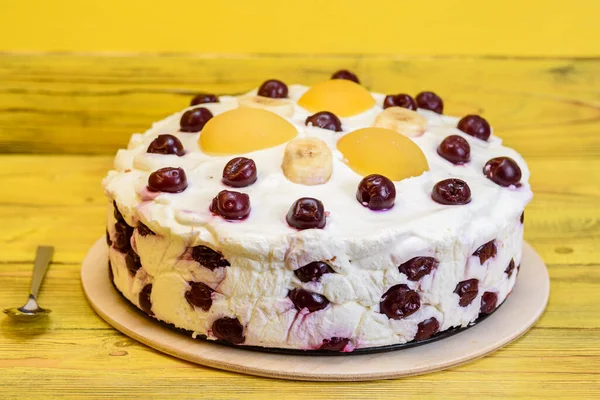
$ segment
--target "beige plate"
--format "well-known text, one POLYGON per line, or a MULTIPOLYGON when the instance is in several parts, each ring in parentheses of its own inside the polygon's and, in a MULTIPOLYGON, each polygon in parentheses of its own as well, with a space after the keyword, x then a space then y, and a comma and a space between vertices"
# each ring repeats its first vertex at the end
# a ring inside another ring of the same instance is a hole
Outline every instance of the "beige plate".
POLYGON ((530 245, 524 243, 523 258, 517 282, 512 294, 494 314, 474 327, 442 340, 421 346, 386 353, 340 356, 311 356, 272 354, 234 348, 194 339, 156 323, 143 315, 123 298, 112 285, 108 276, 108 252, 104 237, 95 243, 88 253, 82 265, 81 276, 84 291, 92 307, 103 319, 123 333, 155 349, 176 357, 206 366, 248 374, 286 379, 324 381, 351 381, 387 379, 432 372, 455 366, 491 353, 521 336, 536 322, 543 312, 547 303, 550 289, 548 272, 543 261, 530 245))

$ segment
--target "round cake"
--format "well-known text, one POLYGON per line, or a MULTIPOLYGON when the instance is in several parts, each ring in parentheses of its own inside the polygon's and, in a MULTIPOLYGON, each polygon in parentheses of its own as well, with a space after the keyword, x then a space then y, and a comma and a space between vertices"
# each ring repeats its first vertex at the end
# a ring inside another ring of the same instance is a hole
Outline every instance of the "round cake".
POLYGON ((466 327, 483 314, 492 313, 510 294, 517 278, 523 246, 523 210, 532 197, 526 163, 517 152, 504 146, 485 119, 477 115, 453 117, 443 115, 443 100, 431 91, 416 95, 371 93, 349 71, 338 71, 329 79, 309 87, 268 80, 256 90, 240 96, 217 96, 205 93, 195 96, 190 107, 154 124, 146 133, 133 135, 127 148, 119 150, 103 185, 108 198, 107 233, 110 278, 124 297, 151 317, 191 332, 193 337, 227 342, 235 345, 298 350, 324 350, 344 352, 424 340, 453 327, 466 327))

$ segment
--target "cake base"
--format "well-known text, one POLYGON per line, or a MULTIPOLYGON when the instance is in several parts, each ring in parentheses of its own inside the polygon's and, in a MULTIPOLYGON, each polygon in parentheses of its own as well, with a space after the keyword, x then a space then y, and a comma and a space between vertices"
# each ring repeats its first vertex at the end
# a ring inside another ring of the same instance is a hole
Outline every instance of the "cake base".
POLYGON ((350 381, 388 379, 436 371, 458 365, 490 353, 523 335, 541 316, 547 304, 550 286, 548 273, 543 261, 529 245, 525 242, 519 276, 511 296, 488 318, 480 318, 475 326, 443 332, 426 341, 354 351, 349 357, 339 357, 339 353, 318 353, 320 357, 305 354, 297 355, 298 351, 280 350, 265 349, 253 348, 226 346, 209 341, 197 340, 147 316, 121 296, 109 280, 108 271, 108 251, 104 238, 100 238, 90 249, 82 265, 81 276, 84 291, 92 307, 104 320, 123 333, 157 350, 182 359, 215 368, 261 376, 300 380, 327 381, 350 381))

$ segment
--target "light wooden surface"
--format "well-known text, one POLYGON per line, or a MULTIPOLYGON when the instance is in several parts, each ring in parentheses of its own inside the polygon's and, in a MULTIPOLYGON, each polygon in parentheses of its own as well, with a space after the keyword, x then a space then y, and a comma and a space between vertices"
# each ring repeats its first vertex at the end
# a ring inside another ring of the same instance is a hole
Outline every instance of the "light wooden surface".
POLYGON ((600 60, 455 58, 245 57, 226 59, 176 56, 102 57, 75 55, 30 56, 9 54, 0 56, 0 153, 0 162, 0 309, 25 301, 36 244, 55 244, 56 256, 40 296, 41 304, 55 310, 48 320, 21 326, 0 316, 0 389, 2 399, 70 398, 161 399, 209 398, 214 399, 263 398, 308 399, 428 397, 446 398, 598 398, 600 392, 600 60), (79 281, 80 264, 89 247, 103 233, 105 203, 99 182, 111 165, 114 150, 125 144, 132 132, 145 130, 150 122, 186 105, 191 92, 204 89, 226 94, 252 88, 268 77, 281 77, 291 82, 315 82, 341 66, 351 68, 374 90, 413 92, 427 87, 439 91, 447 101, 450 114, 481 110, 505 142, 522 153, 528 161, 535 198, 525 213, 526 238, 547 262, 552 283, 548 309, 537 325, 521 339, 489 357, 439 373, 394 381, 362 383, 301 383, 249 377, 200 367, 156 352, 121 335, 97 317, 85 301, 79 281))
POLYGON ((268 54, 333 54, 489 55, 550 56, 599 56, 600 50, 597 41, 600 36, 600 26, 597 22, 600 3, 594 0, 504 0, 499 5, 492 1, 470 0, 438 0, 416 1, 380 0, 371 1, 357 0, 238 0, 216 1, 178 0, 153 0, 151 7, 146 0, 52 0, 1 0, 0 5, 0 49, 12 51, 134 51, 171 53, 176 52, 235 54, 259 53, 268 54))
POLYGON ((338 356, 276 354, 246 350, 193 339, 189 336, 160 325, 142 313, 133 305, 113 286, 108 273, 108 248, 102 236, 92 247, 82 263, 81 276, 84 293, 94 311, 112 326, 132 338, 164 353, 202 365, 229 371, 264 377, 311 381, 353 382, 392 379, 430 373, 454 367, 487 355, 521 337, 536 323, 544 311, 549 297, 550 287, 548 271, 543 261, 529 244, 524 245, 518 280, 509 298, 490 316, 476 325, 454 335, 422 346, 375 354, 354 354, 338 356))

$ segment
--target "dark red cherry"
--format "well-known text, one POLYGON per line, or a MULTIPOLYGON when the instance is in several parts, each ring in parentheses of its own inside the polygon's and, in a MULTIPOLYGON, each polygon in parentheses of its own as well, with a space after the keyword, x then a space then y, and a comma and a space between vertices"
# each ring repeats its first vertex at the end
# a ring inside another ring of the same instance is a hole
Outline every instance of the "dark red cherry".
POLYGON ((223 317, 213 322, 212 328, 212 334, 219 339, 229 342, 233 344, 240 344, 245 341, 244 328, 241 324, 237 318, 223 317))
POLYGON ((469 279, 458 283, 454 291, 459 297, 459 304, 461 307, 465 307, 469 305, 477 297, 478 291, 478 279, 469 279))
POLYGON ((392 208, 394 205, 396 194, 396 190, 393 182, 385 176, 376 174, 372 174, 362 179, 358 186, 358 189, 356 195, 358 201, 364 206, 372 210, 383 210, 392 208))
POLYGON ((497 248, 494 239, 484 244, 477 249, 472 255, 479 257, 480 263, 482 266, 485 261, 496 256, 497 252, 497 248))
POLYGON ((187 111, 185 111, 180 120, 180 132, 200 132, 208 121, 213 117, 212 112, 206 108, 202 107, 198 107, 187 111))
POLYGON ((192 248, 192 258, 203 266, 213 271, 218 268, 223 267, 227 267, 231 264, 224 258, 222 254, 206 246, 200 245, 192 248))
POLYGON ((320 348, 320 350, 335 351, 339 352, 344 350, 344 349, 348 344, 350 339, 346 338, 338 337, 333 337, 328 339, 324 339, 320 348))
POLYGON ((256 182, 257 178, 257 168, 255 162, 251 159, 243 157, 237 157, 230 160, 225 166, 223 170, 222 181, 224 184, 232 187, 246 187, 256 182))
POLYGON ((419 323, 418 326, 418 330, 413 340, 419 341, 428 339, 438 332, 440 327, 439 322, 436 318, 432 317, 419 323))
POLYGON ((443 102, 441 98, 436 94, 428 91, 425 91, 418 94, 416 98, 416 101, 419 108, 425 109, 436 112, 436 113, 441 114, 443 113, 443 102))
POLYGON ((295 270, 294 273, 299 280, 304 283, 312 281, 315 282, 319 282, 323 274, 334 273, 334 271, 328 264, 320 261, 316 261, 308 264, 295 270))
POLYGON ((523 211, 520 217, 520 220, 521 224, 524 224, 524 211, 523 211))
POLYGON ((108 230, 106 230, 106 236, 105 234, 107 244, 108 246, 112 246, 112 241, 109 234, 108 230))
POLYGON ((457 125, 458 129, 465 133, 481 140, 487 141, 491 133, 491 129, 489 123, 483 118, 477 115, 467 115, 460 120, 457 125))
POLYGON ((410 95, 406 94, 399 94, 395 95, 387 95, 384 100, 383 107, 384 109, 395 106, 404 108, 416 111, 418 107, 416 101, 410 95))
POLYGON ((266 81, 262 84, 258 90, 258 95, 260 96, 272 98, 288 98, 288 88, 286 84, 278 80, 272 79, 266 81))
POLYGON ((143 266, 141 264, 140 257, 131 248, 125 256, 126 267, 132 276, 135 276, 138 269, 139 269, 143 266))
POLYGON ((210 103, 217 103, 219 102, 219 98, 215 95, 210 93, 198 93, 191 101, 190 106, 193 106, 201 104, 210 103))
POLYGON ((155 233, 149 228, 144 224, 141 222, 139 222, 137 226, 138 233, 142 236, 144 237, 150 235, 155 235, 155 233))
POLYGON ((314 198, 303 197, 297 200, 293 203, 288 212, 286 218, 287 223, 292 227, 300 230, 316 228, 321 229, 325 227, 326 223, 326 216, 322 202, 314 198))
POLYGON ((382 297, 380 303, 380 311, 386 315, 391 319, 399 320, 409 316, 416 312, 420 307, 420 296, 416 291, 412 290, 405 284, 399 284, 391 287, 382 297))
POLYGON ((484 292, 484 293, 481 298, 481 300, 480 313, 484 314, 488 314, 494 311, 496 307, 497 301, 498 298, 496 293, 492 292, 484 292))
POLYGON ((116 249, 123 253, 127 253, 131 248, 131 244, 130 240, 133 233, 133 228, 125 223, 124 221, 120 221, 115 224, 115 239, 113 243, 115 249, 116 249))
POLYGON ((212 296, 213 290, 202 282, 189 282, 190 288, 185 294, 186 299, 190 305, 197 307, 205 311, 209 310, 212 304, 212 296))
POLYGON ((507 274, 509 278, 511 277, 513 273, 515 268, 515 264, 513 259, 511 259, 507 267, 504 272, 507 274))
POLYGON ((312 115, 306 118, 305 123, 306 126, 312 125, 312 126, 337 132, 342 132, 341 122, 339 118, 334 114, 330 112, 326 111, 322 111, 312 115))
POLYGON ((507 187, 511 185, 518 185, 521 178, 521 171, 517 163, 512 159, 508 157, 498 157, 490 160, 486 163, 483 169, 484 175, 497 184, 504 187, 507 187))
POLYGON ((187 178, 185 172, 182 168, 165 167, 151 173, 148 179, 148 189, 151 191, 159 192, 158 191, 170 193, 178 193, 184 191, 187 187, 187 178))
POLYGON ((470 160, 470 145, 465 139, 458 135, 450 135, 441 142, 437 149, 438 154, 443 158, 452 163, 458 165, 466 163, 470 160))
POLYGON ((445 205, 462 205, 470 203, 471 199, 471 192, 467 183, 461 179, 451 178, 438 182, 434 187, 431 194, 432 199, 436 202, 445 205))
POLYGON ((321 310, 325 308, 329 305, 329 300, 324 296, 320 294, 308 291, 300 288, 301 289, 295 289, 289 292, 288 296, 296 308, 296 309, 300 311, 305 308, 310 312, 313 312, 321 310))
POLYGON ((152 307, 151 296, 152 288, 152 284, 147 284, 142 290, 139 294, 139 303, 142 310, 153 317, 154 314, 151 309, 152 307))
POLYGON ((176 137, 172 135, 168 134, 164 134, 158 136, 152 141, 147 150, 147 153, 160 154, 166 155, 170 154, 172 155, 183 156, 185 153, 183 146, 180 140, 176 137))
POLYGON ((222 190, 213 200, 209 210, 214 213, 228 220, 240 220, 246 218, 250 212, 250 200, 248 194, 227 190, 222 190))
POLYGON ((415 257, 400 265, 399 267, 399 271, 407 276, 409 280, 414 281, 419 281, 423 277, 431 273, 431 271, 437 267, 439 263, 434 257, 430 257, 418 256, 420 257, 415 257))
POLYGON ((337 70, 331 77, 331 79, 340 79, 349 80, 354 82, 358 84, 360 84, 360 82, 357 76, 353 73, 347 70, 337 70))

